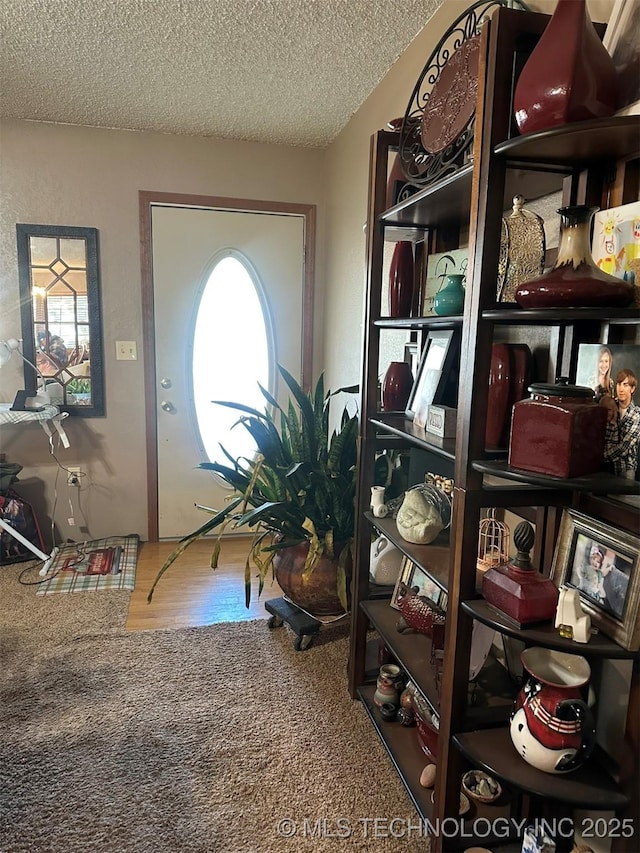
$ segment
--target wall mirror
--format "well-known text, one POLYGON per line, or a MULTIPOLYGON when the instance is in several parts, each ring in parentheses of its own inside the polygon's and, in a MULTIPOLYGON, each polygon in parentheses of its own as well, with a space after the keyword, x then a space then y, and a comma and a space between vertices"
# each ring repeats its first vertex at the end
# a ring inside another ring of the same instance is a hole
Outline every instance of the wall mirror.
POLYGON ((17 224, 17 241, 23 348, 25 363, 25 389, 31 393, 44 386, 53 404, 72 414, 88 417, 104 415, 103 349, 98 260, 98 233, 96 228, 17 224))

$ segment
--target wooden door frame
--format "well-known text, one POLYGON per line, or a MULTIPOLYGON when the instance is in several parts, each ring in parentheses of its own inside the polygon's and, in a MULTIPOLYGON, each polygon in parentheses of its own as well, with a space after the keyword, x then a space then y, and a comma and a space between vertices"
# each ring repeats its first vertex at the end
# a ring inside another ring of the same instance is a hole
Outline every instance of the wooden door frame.
POLYGON ((302 335, 302 385, 308 391, 312 384, 313 358, 316 205, 171 193, 151 191, 139 191, 139 216, 141 259, 141 279, 146 435, 148 541, 157 543, 159 536, 157 409, 152 243, 152 206, 157 205, 241 212, 256 212, 302 216, 304 224, 304 269, 302 335))

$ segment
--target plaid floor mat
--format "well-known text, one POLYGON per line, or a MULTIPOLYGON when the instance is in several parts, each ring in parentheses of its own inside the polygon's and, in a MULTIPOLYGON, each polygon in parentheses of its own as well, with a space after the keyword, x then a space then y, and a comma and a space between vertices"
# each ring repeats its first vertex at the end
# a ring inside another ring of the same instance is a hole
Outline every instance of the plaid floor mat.
POLYGON ((103 590, 134 590, 139 538, 136 534, 124 537, 112 537, 64 546, 57 555, 50 569, 51 577, 37 586, 37 595, 103 590))

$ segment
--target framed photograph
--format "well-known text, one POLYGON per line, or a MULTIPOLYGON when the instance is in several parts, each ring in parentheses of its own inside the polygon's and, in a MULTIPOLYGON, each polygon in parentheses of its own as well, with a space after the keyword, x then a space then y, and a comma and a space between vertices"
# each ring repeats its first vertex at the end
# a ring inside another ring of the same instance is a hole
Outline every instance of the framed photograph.
POLYGON ((585 386, 593 389, 596 396, 606 392, 615 394, 615 378, 618 371, 624 368, 631 369, 640 384, 640 346, 634 345, 629 345, 597 344, 579 344, 576 374, 576 384, 585 386))
POLYGON ((616 115, 640 115, 640 43, 637 36, 640 29, 640 5, 634 0, 616 0, 612 10, 603 40, 603 44, 612 58, 616 71, 618 95, 618 110, 616 115))
POLYGON ((552 580, 556 586, 574 588, 579 592, 581 604, 591 616, 592 624, 628 651, 638 651, 640 647, 640 538, 610 526, 571 509, 564 509, 552 567, 552 580))
POLYGON ((468 249, 458 249, 447 252, 433 253, 427 258, 427 267, 422 310, 423 316, 435 315, 434 306, 435 295, 440 290, 444 283, 447 275, 454 274, 466 275, 468 260, 468 249))
POLYGON ((424 571, 421 567, 411 561, 408 557, 404 557, 399 575, 390 602, 392 608, 399 610, 397 600, 401 584, 405 583, 409 588, 418 587, 418 595, 425 596, 437 606, 443 609, 441 602, 446 595, 441 589, 424 571))
POLYGON ((595 263, 606 273, 635 283, 635 305, 640 307, 640 202, 633 202, 628 204, 600 211, 595 214, 592 245, 592 255, 595 263))
POLYGON ((409 399, 406 416, 411 418, 420 426, 425 427, 429 404, 439 404, 457 408, 457 367, 459 361, 460 338, 458 329, 434 330, 429 332, 420 363, 416 379, 409 399))

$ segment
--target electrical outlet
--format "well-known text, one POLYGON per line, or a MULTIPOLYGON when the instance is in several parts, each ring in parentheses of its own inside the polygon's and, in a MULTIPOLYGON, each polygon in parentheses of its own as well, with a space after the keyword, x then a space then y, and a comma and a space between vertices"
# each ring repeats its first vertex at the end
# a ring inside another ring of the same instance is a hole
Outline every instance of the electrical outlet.
POLYGON ((81 478, 82 470, 80 466, 67 466, 68 475, 67 482, 69 486, 75 486, 79 487, 81 478))

